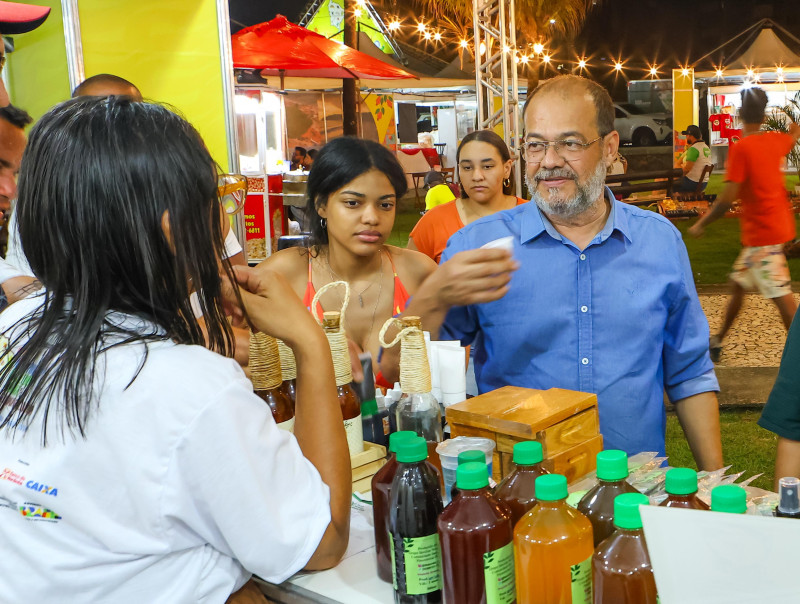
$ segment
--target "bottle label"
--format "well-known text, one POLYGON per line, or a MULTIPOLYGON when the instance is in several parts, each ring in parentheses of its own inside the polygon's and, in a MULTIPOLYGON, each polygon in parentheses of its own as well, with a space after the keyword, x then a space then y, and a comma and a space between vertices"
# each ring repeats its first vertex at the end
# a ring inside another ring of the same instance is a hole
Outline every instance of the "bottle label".
POLYGON ((349 452, 351 457, 364 451, 363 429, 362 419, 360 415, 352 419, 344 420, 344 426, 346 434, 349 452))
POLYGON ((486 604, 510 604, 516 600, 515 572, 513 550, 513 544, 509 543, 505 546, 484 554, 484 571, 486 598, 486 604))
POLYGON ((580 563, 570 566, 571 576, 571 586, 572 600, 573 604, 592 604, 593 596, 591 569, 591 562, 592 556, 590 555, 587 559, 580 563))
POLYGON ((390 422, 388 416, 382 418, 383 431, 385 436, 388 436, 390 433, 390 422))
POLYGON ((293 433, 293 430, 295 422, 295 418, 293 417, 288 420, 277 424, 277 427, 282 430, 293 433))
POLYGON ((410 595, 422 595, 442 589, 441 557, 438 532, 428 536, 415 538, 403 538, 403 553, 405 565, 406 583, 406 593, 410 595))

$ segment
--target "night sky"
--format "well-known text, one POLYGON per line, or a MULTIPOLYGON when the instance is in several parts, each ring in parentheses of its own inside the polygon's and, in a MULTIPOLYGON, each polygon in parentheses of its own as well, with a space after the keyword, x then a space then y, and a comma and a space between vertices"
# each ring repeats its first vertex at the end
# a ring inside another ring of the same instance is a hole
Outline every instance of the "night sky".
MULTIPOLYGON (((626 63, 628 78, 645 78, 644 69, 652 62, 664 67, 662 77, 670 77, 669 69, 696 60, 762 18, 771 18, 800 40, 800 0, 774 0, 768 3, 751 0, 601 0, 598 7, 593 10, 575 41, 575 53, 591 55, 592 76, 601 80, 611 88, 624 89, 624 78, 618 78, 617 86, 613 86, 614 76, 604 77, 612 72, 613 61, 620 58, 626 63)), ((243 25, 248 25, 271 19, 278 13, 284 14, 291 20, 298 20, 305 5, 305 0, 229 0, 233 32, 243 25)), ((564 61, 575 58, 563 42, 556 40, 553 47, 562 49, 555 53, 555 59, 564 61)), ((775 32, 796 52, 800 52, 800 45, 779 32, 775 32)))

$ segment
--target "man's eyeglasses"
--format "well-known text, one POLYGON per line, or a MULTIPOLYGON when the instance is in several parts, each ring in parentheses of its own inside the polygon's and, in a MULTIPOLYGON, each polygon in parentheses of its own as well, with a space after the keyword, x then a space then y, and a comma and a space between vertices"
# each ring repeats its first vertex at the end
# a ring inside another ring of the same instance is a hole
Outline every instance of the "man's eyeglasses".
POLYGON ((244 208, 244 203, 246 199, 248 190, 248 185, 247 178, 240 174, 222 174, 218 176, 218 194, 222 205, 225 210, 226 214, 231 215, 238 213, 244 208))
POLYGON ((603 135, 591 141, 584 143, 578 140, 570 139, 554 141, 529 141, 520 146, 520 151, 528 162, 537 163, 544 159, 548 149, 551 145, 558 155, 567 161, 579 159, 590 145, 603 139, 603 135))

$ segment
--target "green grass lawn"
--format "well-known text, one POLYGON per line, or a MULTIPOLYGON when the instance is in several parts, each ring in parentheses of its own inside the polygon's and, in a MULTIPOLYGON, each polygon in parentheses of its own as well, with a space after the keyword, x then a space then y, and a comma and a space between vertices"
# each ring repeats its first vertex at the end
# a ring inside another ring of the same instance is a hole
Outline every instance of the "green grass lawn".
MULTIPOLYGON (((758 426, 756 422, 760 415, 760 411, 748 410, 727 410, 720 413, 721 430, 724 464, 732 466, 730 472, 745 472, 742 478, 746 478, 763 472, 751 485, 773 491, 774 471, 774 461, 777 439, 776 435, 758 426)), ((669 458, 669 464, 674 467, 689 467, 697 469, 677 418, 673 413, 667 416, 666 443, 666 452, 669 458)))

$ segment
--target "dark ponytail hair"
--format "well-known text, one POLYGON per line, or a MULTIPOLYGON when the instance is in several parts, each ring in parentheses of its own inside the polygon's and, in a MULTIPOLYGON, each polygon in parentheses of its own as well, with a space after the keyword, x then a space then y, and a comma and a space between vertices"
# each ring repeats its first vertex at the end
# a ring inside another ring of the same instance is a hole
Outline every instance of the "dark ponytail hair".
POLYGON ((321 148, 311 168, 307 183, 306 215, 310 232, 310 247, 317 253, 320 247, 328 244, 327 230, 320 221, 317 210, 326 205, 330 195, 361 175, 375 168, 386 175, 394 189, 398 199, 404 195, 408 188, 405 172, 395 156, 390 150, 376 142, 347 136, 334 139, 321 148))
MULTIPOLYGON (((467 143, 475 141, 487 143, 495 147, 504 163, 511 160, 511 155, 507 145, 503 139, 492 130, 476 130, 467 134, 462 140, 457 149, 456 165, 458 166, 460 161, 460 154, 462 149, 467 143)), ((503 184, 503 194, 508 195, 515 195, 515 187, 514 168, 512 164, 512 168, 508 179, 509 185, 503 184)), ((461 198, 464 199, 470 198, 459 181, 459 186, 461 193, 461 198)))
MULTIPOLYGON (((140 365, 129 378, 132 382, 147 359, 147 343, 159 341, 203 345, 207 342, 190 306, 190 290, 196 290, 206 326, 208 347, 229 356, 233 353, 232 331, 223 313, 218 260, 224 255, 215 166, 197 131, 188 122, 160 105, 135 102, 126 96, 75 98, 54 108, 33 127, 21 166, 17 209, 21 243, 33 271, 44 287, 42 307, 10 329, 12 358, 0 371, 0 427, 13 430, 37 412, 43 413, 42 443, 46 443, 49 412, 56 414, 62 432, 65 427, 83 435, 103 380, 101 354, 116 346, 137 342, 143 344, 140 365), (165 234, 161 219, 168 223, 169 239, 165 234)), ((230 263, 223 260, 224 271, 232 278, 230 263)))

